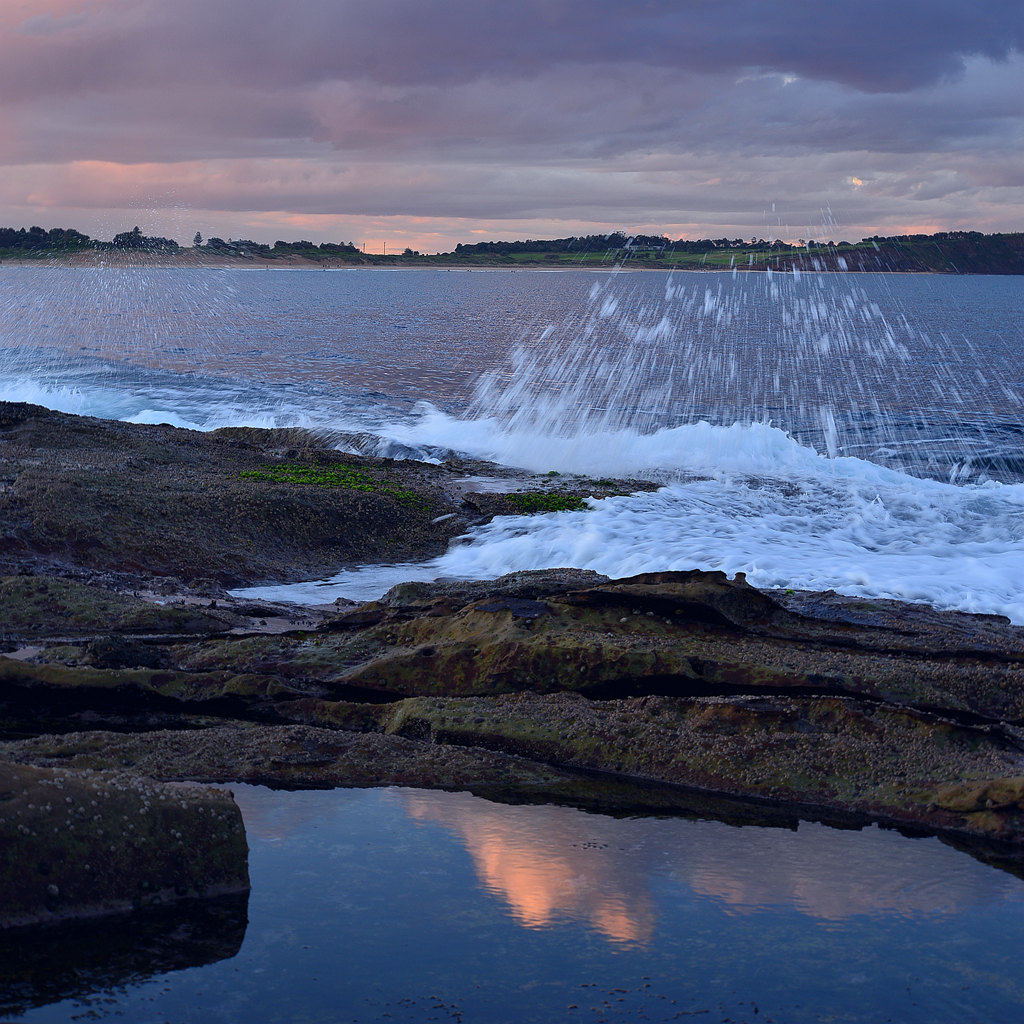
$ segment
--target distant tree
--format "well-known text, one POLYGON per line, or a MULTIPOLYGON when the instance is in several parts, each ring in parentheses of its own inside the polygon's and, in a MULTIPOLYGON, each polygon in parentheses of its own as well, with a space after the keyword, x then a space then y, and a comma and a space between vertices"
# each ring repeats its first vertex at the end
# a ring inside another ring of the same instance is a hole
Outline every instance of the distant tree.
POLYGON ((167 250, 174 250, 178 248, 177 243, 172 239, 159 236, 144 236, 139 227, 135 226, 132 231, 120 233, 114 236, 112 243, 115 248, 125 249, 154 251, 167 250))
POLYGON ((351 243, 345 243, 341 242, 335 243, 324 242, 319 245, 319 251, 324 253, 339 254, 351 253, 357 251, 351 243))
POLYGON ((139 227, 135 226, 131 232, 123 232, 114 236, 113 241, 113 245, 118 248, 129 249, 142 248, 142 235, 139 227))
POLYGON ((197 247, 201 246, 203 241, 201 233, 197 231, 193 239, 193 246, 197 247))

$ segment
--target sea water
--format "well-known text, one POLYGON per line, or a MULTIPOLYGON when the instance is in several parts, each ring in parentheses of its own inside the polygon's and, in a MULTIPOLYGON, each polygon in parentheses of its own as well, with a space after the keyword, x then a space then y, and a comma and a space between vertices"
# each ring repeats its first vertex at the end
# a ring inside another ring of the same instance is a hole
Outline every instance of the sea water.
POLYGON ((587 512, 503 518, 475 530, 431 563, 345 570, 326 565, 317 581, 249 593, 308 602, 371 598, 401 579, 488 578, 516 569, 574 565, 619 577, 645 571, 698 568, 745 572, 756 586, 821 589, 898 598, 1024 620, 1024 278, 837 274, 375 271, 292 271, 3 268, 0 278, 0 397, 33 401, 65 411, 206 429, 229 424, 298 425, 329 429, 352 451, 435 460, 457 453, 565 478, 643 477, 659 483, 659 491, 594 501, 587 512))

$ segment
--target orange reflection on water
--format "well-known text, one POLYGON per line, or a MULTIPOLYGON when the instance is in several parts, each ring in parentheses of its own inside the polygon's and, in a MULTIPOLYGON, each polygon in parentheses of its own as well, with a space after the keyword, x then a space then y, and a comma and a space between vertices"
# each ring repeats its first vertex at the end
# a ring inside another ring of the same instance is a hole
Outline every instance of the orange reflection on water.
POLYGON ((656 918, 650 898, 642 884, 630 892, 635 877, 621 871, 621 863, 608 855, 607 843, 585 841, 587 817, 574 809, 551 806, 512 807, 490 804, 469 795, 404 791, 400 796, 411 818, 441 824, 459 836, 471 856, 481 885, 507 902, 513 917, 525 927, 544 928, 565 917, 585 920, 598 932, 616 943, 643 944, 653 935, 656 918))
POLYGON ((784 907, 829 923, 857 916, 917 916, 956 913, 969 906, 1005 900, 1024 901, 1020 880, 993 870, 935 841, 913 841, 875 828, 856 833, 803 822, 797 830, 731 826, 721 822, 647 819, 618 819, 558 806, 501 806, 469 795, 405 791, 400 797, 411 818, 440 823, 458 836, 471 855, 480 884, 507 902, 514 918, 528 928, 546 927, 561 918, 586 921, 597 932, 618 943, 644 944, 652 938, 657 923, 658 897, 652 894, 668 881, 670 889, 713 900, 731 913, 751 914, 770 907, 784 907))

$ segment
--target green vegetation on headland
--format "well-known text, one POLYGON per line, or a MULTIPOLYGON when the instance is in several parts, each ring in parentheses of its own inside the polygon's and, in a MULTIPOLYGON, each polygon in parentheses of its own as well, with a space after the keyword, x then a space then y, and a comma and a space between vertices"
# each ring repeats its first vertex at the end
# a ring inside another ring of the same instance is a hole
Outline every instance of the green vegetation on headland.
POLYGON ((974 274, 1024 274, 1024 232, 987 234, 975 231, 949 231, 926 235, 871 236, 858 242, 800 239, 795 243, 759 238, 671 239, 660 235, 627 235, 621 232, 543 240, 477 242, 457 245, 453 252, 425 255, 408 248, 401 253, 386 254, 364 253, 352 242, 277 241, 272 245, 245 239, 203 238, 197 233, 190 248, 179 246, 173 239, 143 235, 138 227, 116 235, 111 242, 101 242, 73 229, 32 227, 28 229, 0 228, 0 259, 59 261, 86 253, 110 254, 111 258, 167 259, 176 262, 266 261, 287 264, 302 261, 334 266, 487 267, 611 267, 625 264, 635 269, 660 269, 768 271, 899 272, 974 274))
POLYGON ((522 265, 576 265, 584 267, 625 263, 635 268, 700 270, 809 271, 911 272, 991 274, 1024 274, 1024 233, 984 234, 972 231, 954 231, 925 235, 875 236, 857 242, 802 240, 795 244, 777 240, 728 238, 672 241, 663 236, 627 236, 619 234, 524 242, 485 242, 457 246, 452 256, 467 260, 492 261, 522 265))

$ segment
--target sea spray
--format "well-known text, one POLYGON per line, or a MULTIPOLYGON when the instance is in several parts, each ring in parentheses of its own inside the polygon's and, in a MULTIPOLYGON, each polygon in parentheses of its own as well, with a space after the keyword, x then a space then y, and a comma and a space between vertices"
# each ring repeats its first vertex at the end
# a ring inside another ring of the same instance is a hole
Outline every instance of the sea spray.
POLYGON ((510 568, 580 564, 616 575, 648 569, 697 566, 747 572, 760 585, 831 587, 845 592, 897 596, 1022 618, 1018 600, 1024 515, 1017 486, 1024 476, 1022 289, 1018 279, 800 273, 540 274, 351 271, 337 274, 231 271, 5 269, 0 278, 0 395, 79 413, 208 429, 226 424, 303 425, 338 436, 353 450, 438 460, 455 451, 538 471, 655 479, 662 491, 598 502, 591 511, 500 520, 472 532, 439 562, 417 567, 371 567, 349 575, 351 596, 373 596, 397 578, 495 574, 510 568))
POLYGON ((441 557, 420 565, 376 566, 346 571, 319 583, 244 591, 248 595, 323 604, 338 598, 373 599, 401 580, 447 578, 489 579, 515 570, 567 566, 592 569, 614 578, 652 571, 703 569, 745 573, 754 586, 811 589, 930 603, 938 607, 1001 615, 1024 624, 1024 601, 1019 582, 1024 576, 1024 484, 957 485, 912 476, 852 457, 826 458, 775 428, 696 424, 646 438, 676 477, 658 491, 591 501, 589 511, 498 518, 472 531, 441 557))
MULTIPOLYGON (((919 601, 1024 620, 1018 582, 1024 570, 1020 526, 1024 513, 1024 487, 966 483, 981 437, 964 426, 963 377, 987 384, 986 372, 974 343, 932 339, 901 314, 887 314, 857 281, 820 274, 703 281, 694 275, 671 275, 659 304, 632 278, 612 278, 593 284, 585 311, 527 337, 510 355, 508 364, 482 377, 466 415, 454 417, 424 403, 413 421, 394 426, 392 437, 542 472, 651 477, 667 484, 660 492, 594 502, 591 512, 536 517, 528 524, 504 517, 476 530, 441 558, 414 570, 415 577, 489 578, 518 569, 576 565, 619 577, 646 571, 698 568, 743 571, 756 586, 819 589, 919 601), (921 402, 929 391, 951 407, 937 416, 921 402), (893 469, 843 454, 860 451, 893 469), (937 419, 950 429, 930 437, 937 419)), ((412 571, 408 566, 347 572, 335 583, 363 597, 412 571)))
POLYGON ((415 416, 386 426, 376 453, 387 454, 389 437, 407 447, 417 434, 424 443, 536 469, 538 454, 550 449, 549 468, 593 467, 595 455, 629 447, 628 438, 703 421, 713 425, 764 423, 779 427, 802 443, 831 456, 854 454, 915 473, 951 479, 1014 478, 997 452, 1006 443, 999 417, 1006 410, 1022 413, 1020 393, 1004 386, 1005 369, 987 346, 950 331, 948 319, 920 315, 912 322, 882 275, 778 274, 683 274, 665 275, 658 290, 642 275, 605 276, 593 284, 582 309, 527 331, 506 357, 481 376, 466 411, 439 416, 429 403, 420 405, 415 416))

